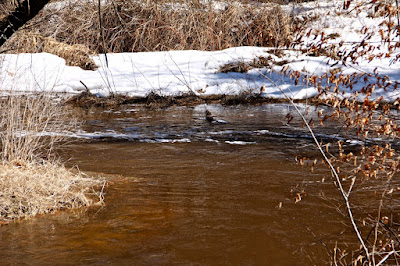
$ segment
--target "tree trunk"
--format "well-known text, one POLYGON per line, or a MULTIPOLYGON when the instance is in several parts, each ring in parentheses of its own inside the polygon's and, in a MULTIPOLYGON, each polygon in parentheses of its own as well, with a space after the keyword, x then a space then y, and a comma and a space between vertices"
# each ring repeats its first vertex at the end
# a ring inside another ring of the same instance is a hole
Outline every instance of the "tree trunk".
POLYGON ((0 47, 5 43, 7 39, 9 39, 13 34, 15 32, 26 23, 38 14, 39 12, 50 0, 18 0, 16 6, 10 14, 0 20, 0 47))

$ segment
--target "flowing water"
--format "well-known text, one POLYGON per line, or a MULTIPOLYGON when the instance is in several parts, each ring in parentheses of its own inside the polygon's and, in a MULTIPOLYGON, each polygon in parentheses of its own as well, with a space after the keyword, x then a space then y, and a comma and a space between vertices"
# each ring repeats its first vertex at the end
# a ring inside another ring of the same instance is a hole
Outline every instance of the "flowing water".
MULTIPOLYGON (((159 109, 149 109, 139 106, 127 106, 111 110, 87 110, 82 128, 73 134, 78 139, 59 153, 65 158, 70 158, 69 165, 78 165, 82 171, 113 175, 114 183, 105 189, 105 206, 35 218, 28 221, 0 227, 0 264, 49 264, 184 265, 309 265, 311 259, 318 264, 330 260, 326 248, 333 248, 338 235, 348 233, 342 223, 344 219, 330 204, 319 196, 319 191, 334 195, 335 190, 331 184, 318 182, 327 174, 323 170, 312 173, 308 168, 301 168, 294 163, 295 154, 305 154, 314 155, 310 135, 295 121, 287 125, 284 118, 289 112, 293 112, 292 107, 284 104, 269 105, 224 107, 216 105, 159 109), (296 193, 304 189, 307 193, 302 201, 295 204, 296 193), (211 111, 216 120, 212 123, 207 122, 204 114, 206 109, 211 111)), ((337 128, 331 127, 319 136, 323 138, 336 138, 337 128)))

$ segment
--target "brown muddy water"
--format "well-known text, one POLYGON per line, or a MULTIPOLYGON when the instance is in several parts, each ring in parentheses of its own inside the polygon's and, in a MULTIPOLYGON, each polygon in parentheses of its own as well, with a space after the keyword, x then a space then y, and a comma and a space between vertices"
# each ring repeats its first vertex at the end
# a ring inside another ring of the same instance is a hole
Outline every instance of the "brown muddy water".
MULTIPOLYGON (((336 192, 332 184, 319 182, 327 173, 322 170, 311 173, 308 169, 297 166, 293 157, 299 153, 313 155, 313 146, 308 134, 295 121, 290 125, 285 124, 285 117, 293 108, 284 104, 225 107, 217 105, 186 107, 173 107, 165 109, 149 109, 139 106, 126 106, 112 110, 87 110, 82 128, 73 133, 77 139, 60 153, 65 158, 70 158, 69 164, 78 166, 83 171, 116 175, 126 180, 116 182, 105 189, 105 206, 41 217, 15 224, 0 227, 0 264, 9 265, 31 264, 162 265, 308 265, 312 262, 318 264, 329 262, 328 250, 332 250, 339 236, 351 239, 351 229, 343 225, 346 220, 332 207, 331 200, 321 199, 320 190, 333 197, 336 192), (205 108, 210 110, 219 122, 209 124, 204 117, 205 108), (296 192, 305 188, 307 193, 301 202, 295 204, 296 192)), ((336 138, 337 128, 331 128, 319 137, 336 138)))

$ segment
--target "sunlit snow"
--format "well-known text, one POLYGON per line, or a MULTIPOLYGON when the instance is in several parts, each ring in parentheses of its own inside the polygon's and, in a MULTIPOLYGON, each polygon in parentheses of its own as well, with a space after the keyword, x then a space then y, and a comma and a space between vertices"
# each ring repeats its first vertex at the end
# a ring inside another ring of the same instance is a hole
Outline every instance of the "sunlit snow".
MULTIPOLYGON (((243 93, 259 95, 263 97, 286 98, 285 94, 294 99, 305 99, 316 95, 318 91, 313 84, 307 84, 303 77, 326 74, 333 66, 341 70, 343 74, 362 73, 372 74, 377 73, 393 82, 400 82, 400 64, 393 61, 393 57, 369 60, 360 57, 355 65, 350 63, 344 65, 324 56, 313 56, 295 49, 284 49, 282 57, 278 57, 271 51, 275 48, 255 47, 236 47, 220 51, 178 51, 107 54, 108 66, 105 55, 94 56, 93 58, 99 68, 94 71, 86 71, 76 67, 66 66, 65 60, 50 54, 20 54, 14 55, 6 54, 0 55, 0 90, 25 92, 32 91, 46 91, 76 94, 85 90, 86 85, 93 94, 102 97, 112 94, 143 97, 152 92, 165 96, 186 93, 193 93, 200 96, 215 95, 233 95, 243 93), (250 62, 260 57, 269 57, 276 62, 287 62, 283 65, 249 70, 247 73, 219 73, 219 68, 227 63, 238 62, 250 62), (299 71, 303 76, 298 83, 281 73, 284 67, 292 71, 299 71)), ((364 27, 376 30, 384 17, 372 17, 367 8, 357 12, 343 12, 339 15, 336 11, 344 4, 340 1, 321 1, 293 5, 291 4, 282 7, 285 11, 302 16, 318 15, 320 18, 310 23, 309 29, 323 31, 327 34, 336 34, 338 38, 333 38, 328 42, 335 43, 344 42, 343 48, 351 48, 352 42, 360 42, 362 37, 360 30, 364 27)), ((387 101, 393 101, 399 97, 397 90, 377 88, 371 97, 383 96, 387 101)), ((306 44, 316 43, 320 40, 311 38, 304 38, 297 48, 304 48, 306 44)), ((370 41, 378 43, 376 52, 386 52, 385 44, 379 45, 378 36, 373 36, 370 41)), ((365 84, 359 82, 351 90, 360 90, 365 84)), ((391 53, 395 56, 400 50, 391 53)), ((350 92, 350 88, 342 89, 350 92)))

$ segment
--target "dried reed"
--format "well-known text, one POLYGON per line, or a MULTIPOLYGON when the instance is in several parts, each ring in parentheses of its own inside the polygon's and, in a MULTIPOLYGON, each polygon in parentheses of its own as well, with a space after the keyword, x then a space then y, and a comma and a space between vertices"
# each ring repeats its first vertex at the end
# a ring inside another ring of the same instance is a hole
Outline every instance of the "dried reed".
POLYGON ((34 161, 41 158, 49 158, 52 152, 55 143, 67 140, 62 133, 74 127, 75 121, 71 119, 60 104, 53 101, 50 95, 42 94, 23 96, 12 95, 0 100, 0 128, 1 152, 0 157, 2 161, 34 161))
MULTIPOLYGON (((108 52, 120 52, 193 49, 200 50, 217 50, 237 46, 276 46, 289 44, 292 39, 293 20, 280 9, 279 5, 262 5, 262 7, 236 2, 229 3, 225 8, 215 8, 212 1, 203 3, 195 0, 173 1, 151 1, 147 3, 131 0, 107 0, 102 8, 102 24, 104 29, 105 47, 99 33, 98 10, 96 3, 89 1, 75 1, 71 2, 56 12, 49 7, 23 29, 27 31, 34 31, 44 37, 51 37, 57 40, 72 45, 81 44, 96 52, 103 52, 103 47, 108 52)), ((8 48, 14 48, 19 40, 15 38, 7 44, 8 48)))
POLYGON ((0 100, 0 139, 1 143, 0 164, 0 222, 7 222, 21 218, 27 218, 34 215, 54 212, 60 209, 69 208, 74 208, 91 205, 95 202, 93 186, 98 186, 100 181, 86 177, 79 173, 72 173, 54 158, 52 152, 56 143, 66 140, 65 131, 70 130, 75 124, 74 120, 69 117, 67 112, 60 103, 55 101, 47 94, 25 96, 19 95, 12 95, 0 100))
POLYGON ((70 45, 56 40, 50 37, 44 37, 39 34, 32 33, 27 31, 21 31, 14 34, 10 41, 13 44, 12 47, 4 48, 10 53, 40 53, 44 52, 53 54, 58 56, 66 60, 66 64, 70 66, 77 66, 83 69, 88 70, 94 70, 98 67, 90 56, 94 54, 88 48, 83 45, 79 44, 70 45))
POLYGON ((32 162, 23 162, 19 162, 7 163, 3 162, 0 166, 0 223, 6 223, 17 219, 30 217, 38 214, 53 213, 59 210, 69 208, 76 208, 93 205, 97 201, 102 200, 101 195, 93 190, 92 187, 99 186, 101 181, 86 177, 80 173, 73 173, 60 164, 50 163, 39 164, 32 162))

